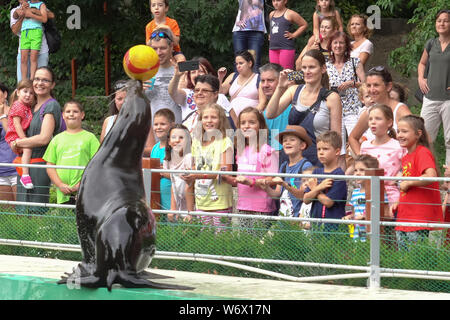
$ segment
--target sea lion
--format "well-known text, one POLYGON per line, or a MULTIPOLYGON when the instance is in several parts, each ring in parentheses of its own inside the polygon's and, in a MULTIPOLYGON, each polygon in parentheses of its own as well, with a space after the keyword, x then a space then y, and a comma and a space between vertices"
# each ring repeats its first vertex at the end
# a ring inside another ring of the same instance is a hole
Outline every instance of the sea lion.
POLYGON ((82 252, 82 260, 68 277, 62 277, 59 283, 75 282, 87 287, 107 287, 109 291, 116 282, 126 287, 170 288, 169 286, 156 284, 142 277, 138 274, 148 267, 154 255, 156 246, 156 224, 154 215, 146 205, 142 169, 142 156, 151 124, 151 111, 149 101, 142 92, 142 83, 131 79, 127 84, 127 96, 114 125, 105 138, 98 151, 86 167, 81 181, 76 204, 76 218, 78 234, 82 252))

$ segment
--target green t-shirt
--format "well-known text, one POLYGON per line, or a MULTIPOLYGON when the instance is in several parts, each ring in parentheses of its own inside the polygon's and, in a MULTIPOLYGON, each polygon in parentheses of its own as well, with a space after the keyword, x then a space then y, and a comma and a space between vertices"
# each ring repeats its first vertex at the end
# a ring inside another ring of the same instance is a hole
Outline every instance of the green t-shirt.
MULTIPOLYGON (((95 135, 87 131, 84 130, 77 133, 69 133, 65 131, 57 135, 53 138, 48 146, 43 158, 46 161, 56 165, 69 166, 86 166, 97 151, 99 147, 99 142, 95 135)), ((78 183, 81 179, 83 172, 82 170, 74 169, 56 169, 58 175, 63 182, 70 186, 73 186, 78 183)), ((67 195, 65 195, 57 188, 57 202, 62 203, 67 201, 71 198, 67 195)))

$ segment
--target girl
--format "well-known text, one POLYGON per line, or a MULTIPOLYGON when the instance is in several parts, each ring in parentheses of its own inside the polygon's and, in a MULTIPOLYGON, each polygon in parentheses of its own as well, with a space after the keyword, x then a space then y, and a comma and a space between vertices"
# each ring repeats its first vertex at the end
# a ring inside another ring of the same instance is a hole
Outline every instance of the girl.
POLYGON ((328 48, 329 40, 334 33, 338 30, 338 25, 334 17, 325 17, 320 24, 321 39, 317 42, 313 36, 308 40, 307 45, 303 49, 296 61, 296 69, 299 70, 301 69, 301 62, 303 57, 307 51, 314 49, 318 50, 324 55, 326 59, 328 59, 329 53, 328 48))
MULTIPOLYGON (((194 183, 195 205, 198 211, 229 213, 232 208, 232 191, 230 183, 233 181, 226 176, 222 176, 215 174, 201 174, 199 171, 216 171, 220 170, 227 171, 232 171, 233 155, 233 145, 231 139, 226 136, 226 129, 230 128, 223 108, 217 104, 210 104, 201 110, 200 115, 201 126, 198 126, 194 133, 194 138, 192 142, 192 146, 193 170, 196 170, 200 173, 190 174, 182 177, 189 185, 194 183)), ((201 219, 204 224, 209 224, 215 226, 223 226, 220 217, 214 216, 202 216, 201 219)), ((187 204, 189 212, 194 210, 194 199, 188 192, 187 197, 187 204)))
MULTIPOLYGON (((434 156, 430 150, 428 133, 426 131, 423 118, 415 115, 409 115, 400 119, 398 126, 398 138, 401 146, 407 149, 407 153, 402 159, 402 177, 437 177, 438 175, 434 156)), ((438 223, 443 221, 443 215, 441 207, 441 201, 439 189, 439 182, 421 181, 401 181, 399 186, 401 192, 397 218, 397 222, 438 223)), ((395 227, 398 244, 400 249, 407 248, 407 242, 415 242, 420 239, 427 238, 429 234, 430 227, 404 226, 397 226, 395 227)))
MULTIPOLYGON (((164 169, 177 170, 192 170, 191 139, 188 129, 183 125, 179 124, 175 124, 170 129, 167 136, 167 145, 165 151, 165 156, 163 166, 164 169)), ((171 187, 171 203, 170 210, 177 210, 186 211, 187 209, 186 196, 186 183, 180 176, 180 174, 170 173, 171 187)), ((178 217, 173 214, 168 214, 168 220, 174 222, 178 217)), ((182 176, 187 174, 181 174, 182 176)))
POLYGON ((308 25, 306 21, 296 12, 287 8, 286 5, 289 0, 273 0, 272 3, 275 9, 269 14, 270 24, 269 49, 269 59, 271 63, 275 63, 280 65, 286 69, 294 69, 295 53, 295 38, 297 38, 306 30, 308 25), (298 27, 296 31, 291 34, 290 30, 295 23, 298 27))
POLYGON ((373 31, 373 30, 368 28, 367 25, 368 16, 364 14, 353 14, 350 19, 347 26, 347 33, 355 40, 351 42, 352 48, 351 57, 355 58, 359 58, 363 67, 367 64, 368 59, 369 59, 373 52, 373 43, 369 39, 373 31))
POLYGON ((259 74, 253 72, 253 67, 255 63, 253 55, 248 51, 244 51, 237 53, 235 60, 236 66, 236 72, 230 74, 223 83, 222 81, 226 73, 226 68, 223 67, 219 69, 219 80, 222 82, 220 93, 229 94, 230 98, 230 115, 235 125, 238 126, 237 118, 242 109, 248 106, 257 106, 261 110, 259 106, 259 101, 265 99, 260 99, 259 84, 259 74))
MULTIPOLYGON (((23 80, 19 82, 16 90, 13 94, 10 100, 14 101, 11 107, 8 117, 8 130, 6 134, 5 139, 12 148, 17 144, 17 139, 22 138, 26 138, 26 131, 30 125, 33 115, 31 108, 35 101, 33 86, 33 82, 29 80, 23 80)), ((24 188, 29 189, 35 188, 29 175, 29 167, 22 167, 21 172, 22 170, 20 181, 24 188)), ((21 153, 22 153, 21 162, 23 164, 29 164, 31 159, 31 148, 22 148, 21 153)))
POLYGON ((323 36, 319 30, 319 26, 321 25, 322 20, 326 17, 333 17, 336 19, 338 26, 338 30, 342 32, 343 30, 343 25, 341 17, 339 11, 335 9, 335 4, 334 0, 316 0, 317 5, 316 6, 316 10, 313 14, 313 37, 316 42, 320 42, 322 36, 323 36))
POLYGON ((114 88, 114 92, 112 96, 112 99, 110 103, 109 112, 110 115, 104 120, 100 137, 100 143, 103 142, 106 135, 112 127, 115 122, 126 97, 126 80, 120 80, 115 83, 114 88))
MULTIPOLYGON (((237 172, 278 172, 278 153, 271 147, 267 143, 267 137, 260 133, 267 132, 267 126, 263 115, 256 109, 252 107, 246 107, 240 114, 238 118, 238 136, 236 162, 238 166, 237 172)), ((248 176, 238 175, 236 178, 238 198, 236 207, 241 214, 264 215, 269 215, 276 209, 274 200, 266 191, 265 177, 259 176, 248 176)), ((254 228, 254 219, 238 219, 242 228, 254 228)))
MULTIPOLYGON (((371 141, 364 141, 361 146, 361 154, 368 154, 376 158, 379 162, 379 167, 385 170, 385 176, 395 176, 401 171, 401 160, 404 155, 406 150, 400 146, 399 142, 395 139, 396 135, 393 129, 393 115, 392 111, 388 106, 377 104, 369 109, 369 118, 368 125, 375 138, 371 141)), ((397 203, 400 195, 398 188, 394 183, 394 181, 385 181, 385 188, 391 209, 397 203)), ((393 213, 392 211, 388 214, 393 218, 393 213)))

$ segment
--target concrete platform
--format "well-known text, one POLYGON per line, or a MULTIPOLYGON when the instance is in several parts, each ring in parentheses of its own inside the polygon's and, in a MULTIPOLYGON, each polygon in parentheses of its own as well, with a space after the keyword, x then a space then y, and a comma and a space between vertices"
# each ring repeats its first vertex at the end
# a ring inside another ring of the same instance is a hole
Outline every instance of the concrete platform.
POLYGON ((186 291, 147 289, 127 289, 120 286, 114 286, 112 291, 108 292, 105 288, 95 289, 79 288, 71 289, 64 285, 57 285, 56 281, 66 272, 70 272, 77 262, 60 260, 28 257, 0 255, 0 299, 21 300, 30 299, 97 300, 176 300, 180 299, 195 300, 218 300, 227 299, 260 300, 420 300, 450 300, 450 294, 383 289, 371 290, 365 288, 334 285, 317 284, 235 277, 156 269, 148 269, 148 271, 162 277, 151 281, 159 283, 166 283, 192 287, 195 289, 186 291))

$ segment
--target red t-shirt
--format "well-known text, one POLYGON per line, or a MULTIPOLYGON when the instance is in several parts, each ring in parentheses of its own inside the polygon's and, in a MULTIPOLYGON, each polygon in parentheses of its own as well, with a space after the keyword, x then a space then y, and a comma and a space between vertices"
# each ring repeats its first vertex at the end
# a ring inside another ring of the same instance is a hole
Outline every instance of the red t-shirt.
MULTIPOLYGON (((439 189, 439 182, 432 182, 431 184, 421 187, 411 187, 405 192, 401 192, 398 209, 397 222, 437 223, 442 222, 443 218, 441 199, 439 189)), ((407 177, 419 177, 429 168, 436 168, 434 157, 430 150, 423 146, 419 145, 414 152, 406 154, 402 159, 402 176, 407 177)), ((420 230, 432 230, 436 228, 423 227, 396 226, 395 230, 408 232, 420 230)))
MULTIPOLYGON (((166 17, 166 21, 165 24, 170 27, 171 30, 174 35, 175 36, 180 37, 180 29, 178 24, 176 20, 168 17, 166 17)), ((156 28, 157 26, 155 20, 152 20, 147 24, 145 29, 146 33, 146 42, 147 44, 150 39, 150 37, 152 33, 156 28)), ((176 52, 181 52, 181 49, 179 45, 175 45, 173 50, 176 52)))

